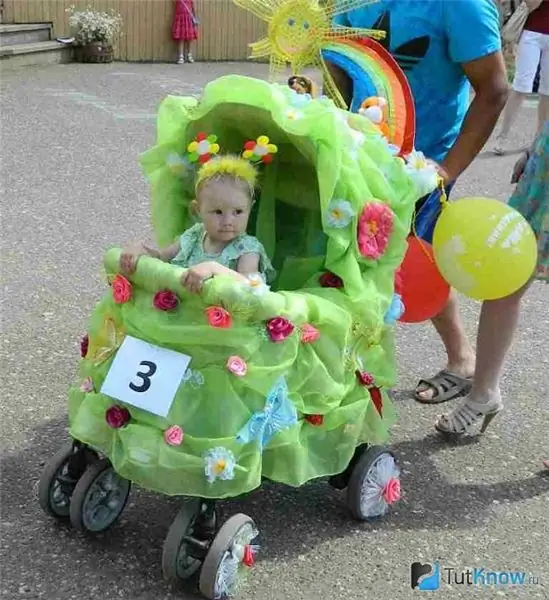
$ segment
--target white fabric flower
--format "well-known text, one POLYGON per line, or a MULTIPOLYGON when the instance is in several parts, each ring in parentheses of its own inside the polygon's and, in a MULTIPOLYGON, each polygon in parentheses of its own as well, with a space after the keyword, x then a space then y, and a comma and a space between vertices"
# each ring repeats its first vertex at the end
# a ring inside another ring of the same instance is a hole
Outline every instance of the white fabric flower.
POLYGON ((355 215, 355 213, 351 205, 348 201, 341 199, 333 199, 328 206, 327 218, 327 222, 330 227, 339 228, 343 228, 348 226, 355 215))
POLYGON ((419 195, 424 196, 429 194, 438 187, 439 181, 439 175, 437 170, 435 164, 427 159, 422 152, 414 151, 406 156, 406 171, 414 181, 419 189, 419 195))
POLYGON ((253 294, 257 296, 262 296, 268 292, 270 288, 266 283, 263 276, 259 273, 252 273, 247 276, 249 287, 253 294))

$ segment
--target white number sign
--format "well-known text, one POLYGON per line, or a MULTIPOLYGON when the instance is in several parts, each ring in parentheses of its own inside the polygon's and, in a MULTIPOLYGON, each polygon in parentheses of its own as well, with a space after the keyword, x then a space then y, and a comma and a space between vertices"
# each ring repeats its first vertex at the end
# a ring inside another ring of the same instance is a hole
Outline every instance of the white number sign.
POLYGON ((126 336, 113 361, 101 388, 101 393, 120 401, 147 411, 161 417, 167 417, 178 388, 191 360, 189 356, 153 345, 133 337, 126 336))

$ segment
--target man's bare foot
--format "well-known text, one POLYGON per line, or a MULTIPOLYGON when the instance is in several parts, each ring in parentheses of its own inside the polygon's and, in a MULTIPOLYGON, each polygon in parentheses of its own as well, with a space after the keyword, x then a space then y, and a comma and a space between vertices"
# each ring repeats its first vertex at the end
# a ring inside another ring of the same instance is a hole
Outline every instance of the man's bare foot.
POLYGON ((455 364, 449 364, 445 369, 434 376, 420 381, 415 392, 415 399, 421 402, 432 403, 443 402, 464 396, 470 391, 475 368, 475 360, 474 356, 466 360, 455 364))

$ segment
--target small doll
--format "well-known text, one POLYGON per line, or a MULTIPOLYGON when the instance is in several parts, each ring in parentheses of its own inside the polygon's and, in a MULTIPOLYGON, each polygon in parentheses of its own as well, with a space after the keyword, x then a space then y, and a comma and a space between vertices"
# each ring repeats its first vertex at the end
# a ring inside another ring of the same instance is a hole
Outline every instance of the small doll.
POLYGON ((176 0, 174 16, 172 26, 172 37, 175 42, 178 42, 178 55, 177 64, 189 63, 193 63, 194 61, 191 51, 191 42, 197 40, 198 35, 197 28, 199 21, 195 14, 193 0, 176 0))
POLYGON ((288 80, 288 86, 298 94, 301 95, 308 95, 310 99, 315 98, 317 95, 316 85, 314 83, 311 79, 305 76, 301 76, 293 75, 288 80))
POLYGON ((385 98, 373 96, 368 98, 363 101, 358 111, 358 113, 364 116, 377 126, 383 136, 389 140, 390 136, 390 130, 388 122, 387 109, 387 102, 385 98))
POLYGON ((262 244, 254 237, 245 233, 254 199, 254 192, 257 175, 256 167, 244 158, 236 156, 217 156, 202 165, 198 172, 195 185, 196 197, 191 206, 201 220, 182 234, 176 242, 166 248, 154 249, 142 244, 130 246, 122 252, 120 260, 121 270, 129 274, 134 272, 140 255, 147 255, 188 269, 182 276, 182 284, 192 293, 198 293, 204 281, 217 275, 229 275, 242 282, 249 283, 260 279, 267 282, 273 279, 274 270, 262 244))

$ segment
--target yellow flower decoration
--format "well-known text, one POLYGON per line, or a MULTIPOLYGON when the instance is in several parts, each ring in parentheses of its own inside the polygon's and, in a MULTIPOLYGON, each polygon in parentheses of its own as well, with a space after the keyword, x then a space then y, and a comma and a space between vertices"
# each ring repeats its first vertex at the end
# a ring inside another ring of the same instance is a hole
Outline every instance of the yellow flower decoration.
POLYGON ((275 154, 278 150, 277 146, 271 143, 267 136, 262 135, 258 137, 256 141, 248 141, 244 147, 243 157, 248 160, 259 161, 267 164, 272 162, 272 154, 275 154))

